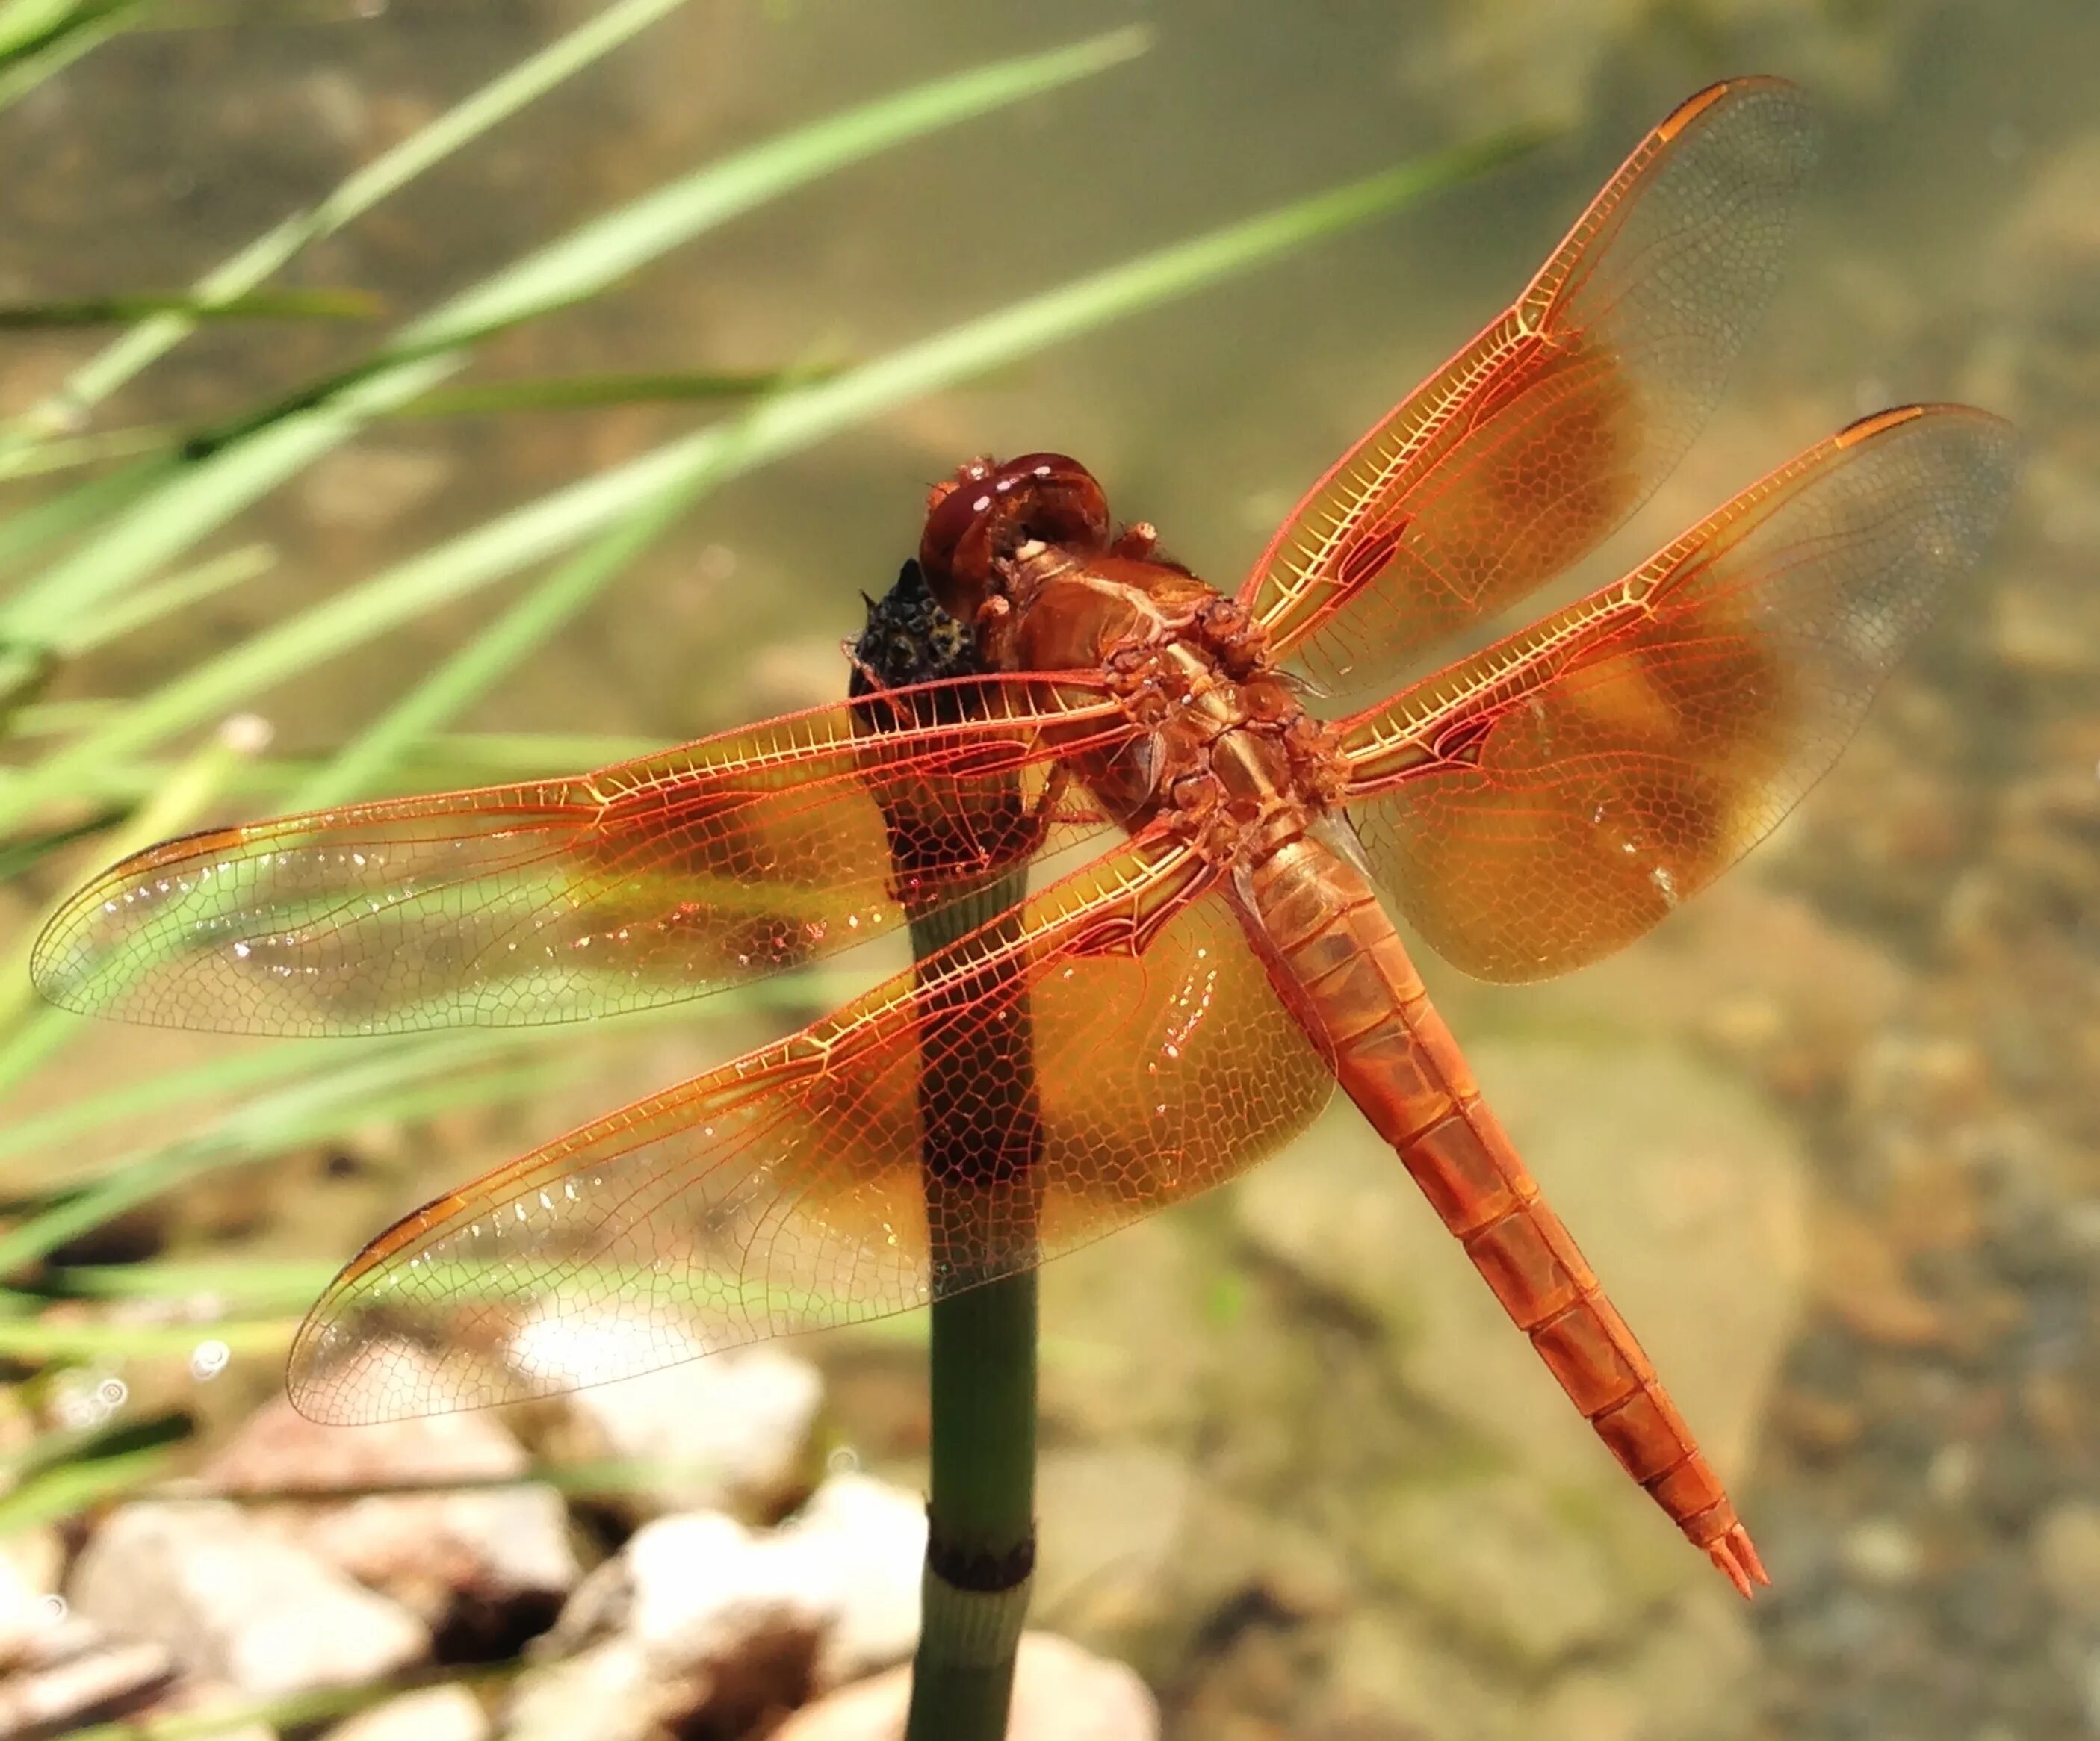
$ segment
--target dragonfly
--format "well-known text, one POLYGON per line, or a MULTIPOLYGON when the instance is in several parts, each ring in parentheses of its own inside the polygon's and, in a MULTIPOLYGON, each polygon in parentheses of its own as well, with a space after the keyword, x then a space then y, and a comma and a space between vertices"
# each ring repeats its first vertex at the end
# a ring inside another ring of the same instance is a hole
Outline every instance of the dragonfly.
POLYGON ((901 683, 575 778, 386 800, 192 834, 117 863, 70 897, 34 947, 35 983, 67 1008, 142 1022, 271 1035, 364 1034, 576 1020, 673 1003, 907 932, 931 941, 914 962, 801 1030, 560 1137, 401 1219, 343 1268, 297 1333, 287 1382, 309 1417, 346 1422, 488 1405, 632 1375, 743 1342, 890 1315, 1031 1267, 1228 1180, 1304 1132, 1339 1086, 1383 1139, 1609 1452, 1744 1595, 1768 1579, 1748 1532, 1657 1373, 1493 1114, 1410 959, 1396 919, 1467 975, 1520 983, 1573 971, 1641 937, 1767 834, 1829 766, 1943 588, 1979 561, 2012 489, 2017 447, 2009 425, 1973 408, 1911 404, 1867 417, 1796 456, 1616 581, 1423 676, 1427 645, 1474 631, 1599 548, 1670 473, 1708 415, 1772 286, 1818 131, 1804 95, 1782 80, 1745 77, 1696 94, 1644 138, 1515 300, 1314 483, 1229 596, 1164 555, 1152 526, 1114 520, 1097 478, 1065 455, 972 461, 930 490, 916 571, 973 673, 901 683))

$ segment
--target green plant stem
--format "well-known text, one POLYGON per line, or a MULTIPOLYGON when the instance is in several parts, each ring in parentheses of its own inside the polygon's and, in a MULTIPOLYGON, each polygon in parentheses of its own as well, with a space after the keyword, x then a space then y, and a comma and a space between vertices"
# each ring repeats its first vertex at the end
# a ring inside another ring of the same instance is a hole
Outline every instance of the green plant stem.
MULTIPOLYGON (((936 1302, 932 1309, 929 1368, 933 1448, 929 1538, 995 1563, 1033 1560, 1038 1316, 1037 1274, 1031 1269, 936 1302)), ((1017 1646, 1032 1591, 1032 1570, 1001 1591, 973 1590, 950 1581, 930 1556, 922 1583, 922 1632, 915 1659, 907 1741, 1003 1737, 1006 1734, 1017 1646)))
MULTIPOLYGON (((1036 1204, 1035 1141, 1016 1143, 1012 1132, 1034 1133, 1039 1125, 1025 985, 971 985, 970 1009, 1003 1003, 1008 1019, 948 1021, 946 1012, 930 1008, 921 1016, 921 1140, 935 1300, 931 1311, 929 1375, 931 1462, 928 1547, 907 1741, 995 1741, 1006 1734, 1016 1653, 1030 1598, 1034 1560, 1038 1298, 1033 1259, 1036 1204), (987 1153, 987 1135, 1004 1138, 999 1152, 987 1153)), ((1012 875, 969 900, 911 923, 915 955, 922 961, 968 932, 1002 918, 1017 926, 1026 877, 1012 875)))

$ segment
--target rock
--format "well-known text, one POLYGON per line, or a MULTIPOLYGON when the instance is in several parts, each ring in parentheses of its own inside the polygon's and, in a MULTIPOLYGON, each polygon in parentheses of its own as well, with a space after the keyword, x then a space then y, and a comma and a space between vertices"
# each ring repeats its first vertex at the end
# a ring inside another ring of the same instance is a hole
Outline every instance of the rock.
POLYGON ((1585 1651, 1592 1651, 1632 1630, 1642 1616, 1648 1593, 1623 1577, 1597 1534, 1555 1515, 1550 1495, 1539 1484, 1517 1476, 1503 1476, 1457 1487, 1442 1483, 1401 1488, 1367 1513, 1364 1521, 1365 1562, 1383 1580, 1410 1594, 1444 1628, 1534 1673, 1585 1651))
POLYGON ((164 1722, 176 1732, 206 1727, 214 1741, 279 1741, 278 1732, 267 1723, 255 1719, 226 1725, 223 1713, 247 1703, 236 1689, 212 1678, 184 1676, 133 1715, 133 1721, 148 1734, 164 1722))
POLYGON ((131 1712, 172 1681, 177 1668, 167 1647, 149 1640, 121 1642, 92 1639, 73 1648, 18 1659, 0 1681, 0 1738, 64 1734, 77 1728, 131 1712))
POLYGON ((1452 1738, 1494 1736, 1507 1702, 1464 1652, 1453 1650, 1418 1615, 1365 1603, 1343 1620, 1332 1651, 1327 1686, 1319 1697, 1328 1729, 1343 1735, 1452 1738))
MULTIPOLYGON (((660 1469, 642 1492, 655 1510, 722 1510, 755 1520, 775 1515, 807 1492, 813 1436, 823 1399, 822 1378, 813 1365, 781 1348, 764 1345, 690 1360, 637 1377, 580 1389, 565 1400, 584 1455, 630 1459, 660 1469)), ((514 1343, 513 1357, 532 1369, 558 1370, 591 1364, 576 1346, 580 1339, 645 1336, 660 1341, 664 1329, 607 1314, 580 1324, 568 1313, 558 1320, 545 1314, 527 1321, 514 1343)))
POLYGON ((858 1473, 846 1472, 829 1478, 782 1534, 809 1562, 827 1568, 836 1596, 815 1663, 814 1685, 827 1690, 908 1657, 915 1645, 920 1625, 920 1585, 927 1534, 924 1506, 920 1496, 858 1473))
POLYGON ((828 1686, 908 1655, 916 1639, 926 1522, 920 1500, 867 1476, 848 1472, 830 1479, 798 1515, 778 1531, 753 1533, 720 1514, 699 1514, 660 1520, 637 1533, 622 1557, 633 1591, 624 1628, 659 1664, 683 1667, 716 1664, 746 1649, 748 1640, 767 1633, 805 1632, 818 1642, 812 1668, 817 1685, 828 1686))
POLYGON ((1739 1695, 1758 1660, 1746 1612, 1731 1593, 1718 1587, 1656 1618, 1630 1653, 1599 1665, 1578 1665, 1551 1681, 1534 1704, 1505 1728, 1512 1737, 1551 1736, 1557 1741, 1748 1741, 1757 1715, 1756 1704, 1739 1695))
MULTIPOLYGON (((1673 1047, 1600 1047, 1502 1039, 1467 1047, 1488 1099, 1655 1363, 1723 1478, 1747 1466, 1752 1439, 1795 1311, 1806 1255, 1802 1156, 1793 1135, 1741 1084, 1673 1047)), ((1239 1189, 1238 1223, 1252 1245, 1385 1327, 1401 1382, 1538 1479, 1572 1483, 1603 1496, 1607 1509, 1645 1531, 1655 1523, 1651 1504, 1626 1481, 1418 1194, 1390 1151, 1345 1107, 1290 1155, 1254 1173, 1239 1189)))
POLYGON ((1153 1215, 1045 1267, 1041 1273, 1041 1310, 1046 1347, 1040 1377, 1042 1417, 1081 1440, 1180 1441, 1194 1430, 1203 1392, 1219 1359, 1215 1307, 1211 1297, 1218 1272, 1215 1257, 1202 1245, 1207 1228, 1189 1215, 1153 1215))
POLYGON ((1856 1583, 1872 1588, 1893 1590, 1915 1582, 1922 1567, 1923 1552, 1915 1534, 1892 1518, 1866 1518, 1847 1529, 1841 1546, 1840 1560, 1849 1576, 1856 1583))
POLYGON ((254 1505, 249 1514, 289 1540, 408 1607, 452 1647, 484 1655, 505 1650, 545 1627, 580 1576, 561 1496, 548 1486, 520 1481, 531 1466, 525 1451, 496 1417, 477 1412, 452 1413, 350 1428, 310 1423, 280 1398, 251 1417, 204 1470, 205 1480, 222 1493, 262 1495, 364 1487, 508 1483, 518 1484, 426 1493, 373 1493, 341 1501, 254 1505))
POLYGON ((2043 1516, 2034 1531, 2034 1552, 2043 1585, 2066 1613, 2087 1622, 2100 1620, 2100 1504, 2085 1499, 2071 1499, 2058 1504, 2043 1516))
POLYGON ((818 1691, 907 1656, 916 1638, 925 1524, 919 1499, 858 1473, 829 1479, 801 1514, 778 1529, 757 1532, 722 1513, 689 1513, 655 1520, 638 1531, 617 1558, 593 1573, 576 1591, 549 1642, 572 1655, 529 1674, 505 1726, 511 1734, 552 1737, 571 1733, 580 1714, 607 1708, 616 1714, 589 1726, 594 1736, 646 1736, 661 1728, 739 1734, 818 1691))
POLYGON ((531 1669, 518 1682, 504 1712, 501 1730, 507 1741, 572 1741, 586 1735, 593 1741, 660 1741, 668 1723, 701 1705, 705 1694, 654 1671, 643 1652, 630 1642, 615 1637, 567 1658, 531 1669))
MULTIPOLYGON (((1265 1311, 1232 1332, 1242 1353, 1221 1361, 1217 1413, 1231 1426, 1214 1461, 1242 1495, 1309 1522, 1349 1555, 1350 1608, 1335 1630, 1321 1720, 1443 1736, 1559 1733, 1530 1721, 1526 1708, 1573 1673, 1616 1674, 1656 1626, 1733 1597, 1599 1443, 1385 1148, 1344 1108, 1299 1149, 1242 1183, 1233 1211, 1241 1235, 1274 1267, 1265 1311), (1267 1398, 1278 1419, 1250 1408, 1267 1398)), ((1632 1041, 1610 1047, 1503 1038, 1467 1047, 1488 1097, 1648 1351, 1723 1478, 1741 1474, 1797 1310, 1806 1256, 1803 1163, 1793 1135, 1740 1081, 1672 1044, 1632 1041)), ((1739 1640, 1688 1633, 1683 1673, 1710 1717, 1741 1708, 1739 1640)), ((1555 1719, 1603 1736, 1635 1708, 1572 1682, 1555 1719)))
MULTIPOLYGON (((1052 1634, 1030 1631, 1020 1641, 1008 1741, 1155 1741, 1159 1733, 1159 1712, 1149 1692, 1134 1673, 1052 1634)), ((911 1694, 908 1664, 849 1686, 797 1712, 774 1732, 772 1741, 901 1741, 911 1694)))
POLYGON ((368 443, 327 455, 309 467, 298 487, 300 501, 315 525, 325 530, 376 532, 435 496, 444 487, 453 470, 453 461, 440 451, 368 443))
POLYGON ((2069 139, 2026 183, 2023 192, 2005 216, 1996 245, 1986 252, 1999 305, 2034 320, 2087 315, 2093 283, 2100 274, 2100 214, 2095 214, 2090 192, 2100 172, 2100 130, 2089 130, 2069 139))
POLYGON ((721 1513, 699 1513, 660 1519, 636 1533, 621 1557, 632 1589, 624 1630, 656 1664, 704 1668, 732 1659, 765 1636, 791 1633, 807 1637, 811 1649, 835 1610, 836 1586, 815 1559, 787 1548, 786 1532, 755 1532, 721 1513))
POLYGON ((121 1507, 100 1527, 80 1556, 69 1583, 75 1611, 112 1633, 164 1644, 187 1673, 224 1680, 244 1699, 262 1701, 325 1687, 362 1684, 425 1659, 431 1642, 426 1627, 401 1605, 361 1588, 315 1555, 286 1541, 228 1501, 138 1503, 121 1507))
POLYGON ((1902 1258, 1882 1233, 1865 1219, 1834 1202, 1820 1205, 1816 1222, 1815 1292, 1819 1302, 1857 1336, 1869 1342, 1900 1349, 1931 1348, 1944 1343, 1949 1333, 1939 1310, 1913 1288, 1906 1276, 1902 1258))
POLYGON ((68 1607, 57 1593, 64 1566, 64 1549, 56 1532, 48 1528, 33 1528, 0 1538, 0 1673, 18 1661, 28 1659, 48 1643, 50 1634, 65 1622, 68 1607))
POLYGON ((1059 1624, 1096 1642, 1110 1638, 1123 1646, 1167 1617, 1164 1609, 1176 1597, 1171 1568, 1184 1546, 1193 1482, 1186 1459, 1145 1448, 1052 1450, 1039 1458, 1037 1483, 1039 1549, 1033 1601, 1038 1611, 1056 1614, 1059 1624))
POLYGON ((355 1715, 328 1731, 324 1741, 489 1741, 493 1728, 480 1701, 465 1686, 452 1685, 427 1688, 390 1699, 355 1715))

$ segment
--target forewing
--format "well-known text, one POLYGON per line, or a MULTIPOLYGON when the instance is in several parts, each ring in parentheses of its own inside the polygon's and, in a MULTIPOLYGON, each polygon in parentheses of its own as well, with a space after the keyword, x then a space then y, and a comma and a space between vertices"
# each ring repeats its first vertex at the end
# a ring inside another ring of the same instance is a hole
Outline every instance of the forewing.
POLYGON ((1278 1000, 1223 897, 1198 893, 1207 873, 1176 849, 1139 842, 1053 886, 1008 919, 985 928, 801 1034, 567 1136, 409 1217, 378 1239, 333 1284, 299 1333, 290 1362, 293 1400, 314 1418, 350 1422, 488 1404, 635 1374, 742 1342, 880 1317, 1029 1267, 1229 1178, 1308 1123, 1332 1086, 1327 1064, 1278 1000), (920 1105, 946 1109, 931 1137, 920 1105))
POLYGON ((1390 685, 1429 643, 1498 611, 1597 547, 1672 469, 1718 397, 1727 371, 1773 289, 1798 189, 1813 162, 1816 130, 1798 90, 1779 80, 1752 77, 1715 86, 1685 103, 1641 144, 1590 206, 1515 304, 1363 437, 1284 521, 1239 596, 1313 680, 1340 692, 1390 685))
POLYGON ((1373 868, 1409 918, 1454 965, 1490 981, 1542 979, 1596 959, 1641 935, 1761 839, 1832 764, 1945 584, 1974 563, 2001 514, 2014 476, 2015 442, 2007 425, 1964 407, 1910 408, 1862 421, 1785 465, 1620 582, 1345 724, 1345 744, 1357 766, 1352 817, 1373 868))
POLYGON ((906 906, 926 911, 1099 823, 1083 796, 1054 778, 1056 756, 1092 744, 1113 747, 1130 732, 1119 709, 1079 677, 1013 677, 926 685, 788 716, 572 779, 391 800, 201 833, 152 848, 108 870, 69 900, 36 943, 32 972, 44 996, 68 1009, 163 1025, 277 1034, 382 1034, 449 1026, 542 1024, 662 1005, 810 961, 896 927, 906 906), (941 820, 924 843, 893 842, 884 825, 883 806, 941 820), (914 845, 908 880, 894 871, 892 844, 914 845))

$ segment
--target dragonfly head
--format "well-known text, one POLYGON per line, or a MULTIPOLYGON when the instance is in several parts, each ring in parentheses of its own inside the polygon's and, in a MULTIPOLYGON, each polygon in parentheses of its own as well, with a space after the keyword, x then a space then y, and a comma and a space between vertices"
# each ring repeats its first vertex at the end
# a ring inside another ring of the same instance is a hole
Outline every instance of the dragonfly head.
POLYGON ((1059 453, 1032 453, 1001 463, 986 456, 971 461, 931 490, 919 561, 934 597, 948 614, 964 624, 972 624, 999 588, 994 566, 1032 540, 1096 552, 1106 545, 1110 526, 1105 496, 1096 479, 1076 461, 1059 453))

